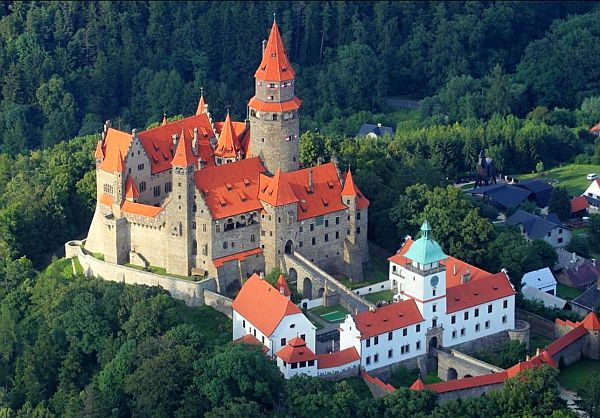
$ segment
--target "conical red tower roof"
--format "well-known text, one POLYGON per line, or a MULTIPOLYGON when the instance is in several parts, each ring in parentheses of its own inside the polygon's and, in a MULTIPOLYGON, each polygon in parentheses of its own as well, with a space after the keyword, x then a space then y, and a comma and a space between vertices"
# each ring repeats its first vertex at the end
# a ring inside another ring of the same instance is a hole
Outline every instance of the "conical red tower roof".
POLYGON ((341 193, 342 196, 352 196, 358 198, 357 205, 357 209, 363 209, 369 206, 369 201, 362 193, 358 187, 354 182, 350 168, 347 173, 346 178, 343 189, 341 193))
POLYGON ((295 72, 288 59, 277 23, 274 21, 261 62, 255 74, 256 78, 267 81, 281 81, 290 80, 295 77, 295 72))
POLYGON ((166 113, 163 114, 163 119, 161 125, 162 126, 163 126, 167 125, 168 121, 167 120, 166 113))
POLYGON ((226 158, 233 158, 237 157, 237 154, 241 147, 236 136, 230 117, 229 113, 228 113, 219 137, 214 153, 218 156, 226 158))
POLYGON ((196 115, 200 115, 201 114, 206 113, 206 104, 203 96, 203 92, 201 89, 201 93, 197 109, 196 114, 196 115))
POLYGON ((132 200, 139 197, 139 192, 131 176, 127 176, 126 187, 126 198, 132 200))
POLYGON ((176 149, 175 154, 171 162, 172 167, 173 166, 187 167, 194 164, 195 160, 192 150, 192 146, 190 140, 186 139, 184 131, 182 126, 181 136, 176 149))
POLYGON ((277 290, 285 296, 290 296, 291 292, 283 274, 281 274, 278 279, 275 286, 277 290))

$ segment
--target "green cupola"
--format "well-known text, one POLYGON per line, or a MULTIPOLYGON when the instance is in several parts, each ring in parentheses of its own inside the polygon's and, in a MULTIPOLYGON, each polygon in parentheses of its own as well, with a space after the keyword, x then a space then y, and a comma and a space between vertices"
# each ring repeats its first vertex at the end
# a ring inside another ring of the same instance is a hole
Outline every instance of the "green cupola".
POLYGON ((422 236, 415 241, 404 255, 408 259, 412 261, 413 266, 425 270, 431 268, 431 264, 436 264, 447 258, 439 244, 430 237, 431 228, 427 220, 425 220, 421 227, 422 236))

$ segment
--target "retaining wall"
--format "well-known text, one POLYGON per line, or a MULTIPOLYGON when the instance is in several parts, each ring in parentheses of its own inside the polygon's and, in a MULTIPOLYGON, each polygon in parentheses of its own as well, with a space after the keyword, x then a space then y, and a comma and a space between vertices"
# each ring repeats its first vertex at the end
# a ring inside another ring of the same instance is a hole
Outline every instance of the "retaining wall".
POLYGON ((390 283, 389 279, 384 281, 380 282, 369 285, 361 288, 351 290, 356 294, 362 296, 368 294, 379 292, 385 290, 390 290, 390 283))
POLYGON ((232 319, 232 306, 233 300, 227 297, 214 292, 204 288, 204 303, 209 306, 222 313, 232 319))
POLYGON ((555 323, 536 314, 517 308, 515 309, 516 313, 516 319, 523 320, 529 323, 531 332, 534 332, 545 336, 552 339, 556 339, 555 323))
POLYGON ((81 246, 82 241, 70 241, 65 244, 65 253, 67 258, 77 257, 83 269, 85 275, 99 277, 106 280, 131 284, 136 284, 152 286, 160 286, 169 292, 173 298, 182 300, 189 306, 199 306, 204 305, 204 290, 217 291, 215 279, 211 278, 202 280, 197 282, 165 276, 129 267, 115 264, 100 260, 89 254, 85 254, 81 246))

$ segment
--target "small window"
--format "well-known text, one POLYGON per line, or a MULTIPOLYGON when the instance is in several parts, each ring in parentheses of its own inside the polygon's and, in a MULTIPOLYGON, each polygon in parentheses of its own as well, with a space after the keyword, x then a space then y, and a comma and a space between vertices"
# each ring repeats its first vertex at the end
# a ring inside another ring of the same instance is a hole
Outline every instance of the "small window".
POLYGON ((389 349, 388 352, 388 358, 392 358, 393 356, 393 349, 389 349))
POLYGON ((374 357, 374 363, 378 363, 379 359, 379 358, 378 354, 375 354, 374 357))
POLYGON ((374 339, 374 345, 377 345, 379 340, 378 341, 378 336, 375 336, 374 339))
POLYGON ((417 333, 421 331, 421 326, 422 325, 418 324, 416 326, 416 331, 417 333))
POLYGON ((153 191, 153 193, 155 197, 160 196, 161 191, 160 190, 160 185, 156 185, 158 186, 154 186, 153 191))
POLYGON ((488 313, 492 313, 493 309, 493 305, 491 304, 489 304, 488 307, 488 313))
POLYGON ((370 347, 371 346, 371 342, 369 337, 366 341, 366 347, 370 347))
POLYGON ((502 323, 505 324, 507 323, 507 316, 505 315, 503 315, 502 319, 502 323))
POLYGON ((479 323, 475 325, 475 332, 479 332, 480 330, 480 325, 479 323))
POLYGON ((356 233, 359 234, 361 233, 361 228, 359 227, 356 228, 356 233))
POLYGON ((142 181, 141 183, 140 181, 139 187, 139 191, 141 192, 145 192, 146 190, 146 182, 142 181))
POLYGON ((474 317, 479 317, 479 308, 476 308, 474 312, 474 317))
POLYGON ((325 227, 328 227, 329 225, 329 220, 327 219, 325 219, 324 224, 325 227))
POLYGON ((464 320, 468 320, 469 318, 469 312, 467 311, 465 312, 464 313, 464 320))
POLYGON ((391 341, 393 338, 393 332, 388 332, 388 341, 391 341))
POLYGON ((359 220, 361 219, 361 212, 359 211, 357 211, 356 215, 356 219, 359 220))
POLYGON ((420 350, 421 348, 421 341, 417 341, 416 344, 416 350, 420 350))
POLYGON ((329 234, 325 234, 324 237, 325 242, 328 242, 329 240, 329 234))
POLYGON ((278 119, 278 115, 277 114, 273 114, 272 116, 272 120, 275 121, 279 120, 278 119))
POLYGON ((452 337, 454 340, 457 336, 457 333, 455 329, 453 332, 452 330, 452 337))
POLYGON ((339 225, 340 221, 340 217, 338 215, 335 219, 335 224, 338 225, 339 225))
POLYGON ((432 312, 437 312, 437 306, 438 305, 434 304, 432 306, 432 312))
POLYGON ((299 248, 303 248, 303 241, 299 241, 299 248))
POLYGON ((140 171, 144 169, 144 164, 138 164, 138 168, 137 166, 138 171, 140 171))
POLYGON ((407 336, 407 330, 409 329, 405 328, 402 330, 402 335, 405 336, 407 336))
POLYGON ((291 369, 296 369, 298 367, 298 363, 291 363, 291 369))
POLYGON ((503 307, 505 310, 508 306, 508 300, 504 300, 503 303, 503 307))
POLYGON ((306 361, 301 361, 299 365, 300 368, 302 368, 306 367, 306 361))
POLYGON ((311 223, 310 226, 310 230, 311 232, 314 231, 314 227, 315 227, 314 223, 311 223))
POLYGON ((461 333, 460 331, 461 336, 465 336, 466 332, 466 330, 463 326, 463 328, 461 328, 461 333))
POLYGON ((369 355, 366 359, 366 364, 369 365, 371 364, 371 358, 369 355))
POLYGON ((245 320, 241 321, 243 322, 243 328, 247 327, 246 326, 246 321, 245 320))
POLYGON ((485 323, 485 328, 488 329, 490 328, 490 322, 488 319, 485 323))
POLYGON ((280 343, 280 344, 282 347, 286 345, 286 338, 281 338, 280 343))
POLYGON ((315 360, 309 360, 308 362, 308 366, 311 367, 313 367, 315 364, 315 360))
POLYGON ((314 237, 312 237, 312 244, 313 246, 316 245, 316 238, 314 237))
POLYGON ((335 238, 338 239, 339 239, 339 231, 336 231, 335 234, 335 238))
POLYGON ((223 242, 222 247, 224 248, 222 249, 227 249, 228 247, 228 242, 223 242))
POLYGON ((455 324, 456 322, 456 317, 457 316, 453 315, 451 317, 451 324, 455 324))

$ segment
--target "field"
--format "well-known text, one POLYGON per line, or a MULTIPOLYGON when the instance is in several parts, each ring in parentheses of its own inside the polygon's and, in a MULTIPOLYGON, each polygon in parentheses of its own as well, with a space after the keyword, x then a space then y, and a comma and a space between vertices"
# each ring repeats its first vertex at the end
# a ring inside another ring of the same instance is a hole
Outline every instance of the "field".
POLYGON ((562 186, 566 187, 570 195, 573 196, 581 195, 589 185, 591 182, 586 179, 587 174, 594 173, 600 174, 600 165, 592 165, 571 164, 545 171, 542 175, 536 173, 517 176, 515 176, 521 180, 530 179, 540 179, 548 181, 554 179, 559 181, 552 184, 555 186, 562 186))
POLYGON ((579 296, 582 292, 581 290, 561 284, 559 284, 561 283, 557 284, 557 296, 564 299, 569 301, 579 296))
POLYGON ((335 305, 333 306, 322 306, 315 308, 311 309, 310 312, 318 316, 325 321, 329 323, 337 323, 342 322, 349 313, 345 308, 339 305, 335 305))
POLYGON ((392 291, 388 290, 384 290, 382 291, 376 292, 369 294, 363 296, 364 298, 373 303, 376 303, 380 301, 392 301, 394 294, 392 291))
POLYGON ((587 359, 583 359, 559 372, 558 379, 561 385, 565 388, 572 391, 577 391, 578 387, 584 382, 589 375, 600 373, 600 361, 598 361, 587 359))

